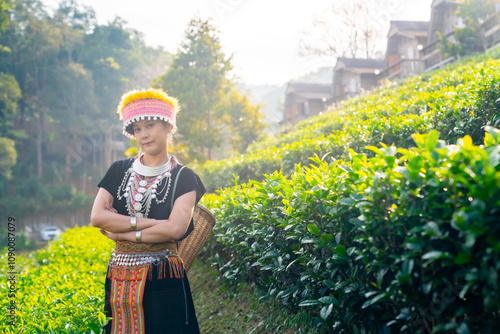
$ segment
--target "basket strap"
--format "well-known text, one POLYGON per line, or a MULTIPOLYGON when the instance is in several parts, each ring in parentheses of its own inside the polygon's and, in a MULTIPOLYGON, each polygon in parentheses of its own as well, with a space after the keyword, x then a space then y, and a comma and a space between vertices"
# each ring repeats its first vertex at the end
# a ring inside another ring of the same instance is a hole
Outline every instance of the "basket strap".
MULTIPOLYGON (((182 171, 186 166, 182 166, 177 174, 174 182, 172 194, 171 201, 171 211, 172 213, 174 203, 174 199, 176 190, 177 183, 180 175, 182 171)), ((176 242, 177 254, 179 249, 178 243, 177 239, 176 242)))
MULTIPOLYGON (((172 195, 171 202, 171 213, 173 209, 174 200, 176 189, 177 183, 180 175, 182 171, 186 166, 182 166, 178 173, 177 174, 174 182, 172 195)), ((187 304, 186 289, 184 284, 184 280, 185 279, 181 278, 185 302, 186 313, 185 316, 185 324, 189 326, 188 311, 187 304)), ((179 245, 178 247, 178 242, 176 239, 176 243, 177 253, 178 254, 179 245)))
POLYGON ((174 182, 172 195, 171 200, 171 210, 172 212, 174 202, 174 198, 177 184, 179 177, 182 171, 186 166, 182 166, 178 173, 177 174, 174 182))

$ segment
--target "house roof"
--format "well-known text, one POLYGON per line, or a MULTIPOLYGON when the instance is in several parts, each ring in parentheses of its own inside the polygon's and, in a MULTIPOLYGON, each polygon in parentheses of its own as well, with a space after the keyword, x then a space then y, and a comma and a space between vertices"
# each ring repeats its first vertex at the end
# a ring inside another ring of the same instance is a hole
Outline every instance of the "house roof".
POLYGON ((302 82, 289 82, 286 91, 286 95, 293 93, 304 98, 309 99, 320 99, 327 98, 331 97, 332 89, 330 84, 304 83, 302 82))
POLYGON ((394 20, 390 22, 392 26, 396 27, 398 30, 403 31, 416 31, 427 30, 429 21, 400 21, 394 20))
POLYGON ((409 37, 415 37, 428 35, 427 34, 429 23, 429 21, 391 21, 391 25, 388 34, 388 38, 398 34, 409 37))
POLYGON ((337 59, 337 63, 334 69, 334 72, 343 69, 353 72, 358 73, 374 73, 375 70, 379 70, 385 68, 384 60, 373 59, 353 58, 348 58, 340 57, 337 59))
POLYGON ((454 0, 433 0, 431 4, 431 8, 438 6, 442 4, 447 4, 460 5, 462 1, 454 0))

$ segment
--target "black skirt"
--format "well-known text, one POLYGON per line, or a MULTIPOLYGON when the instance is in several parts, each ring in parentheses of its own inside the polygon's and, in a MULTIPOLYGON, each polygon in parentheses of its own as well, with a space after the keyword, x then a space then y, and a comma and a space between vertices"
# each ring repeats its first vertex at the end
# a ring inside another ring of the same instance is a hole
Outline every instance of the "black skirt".
MULTIPOLYGON (((145 333, 140 334, 198 334, 200 333, 189 283, 186 273, 184 273, 184 278, 166 277, 159 279, 157 277, 158 266, 153 265, 152 279, 146 278, 146 282, 144 287, 143 304, 144 311, 145 333)), ((107 317, 112 317, 110 301, 111 289, 111 279, 107 277, 105 283, 105 313, 107 317)), ((112 323, 112 319, 104 328, 107 334, 111 333, 112 323)))

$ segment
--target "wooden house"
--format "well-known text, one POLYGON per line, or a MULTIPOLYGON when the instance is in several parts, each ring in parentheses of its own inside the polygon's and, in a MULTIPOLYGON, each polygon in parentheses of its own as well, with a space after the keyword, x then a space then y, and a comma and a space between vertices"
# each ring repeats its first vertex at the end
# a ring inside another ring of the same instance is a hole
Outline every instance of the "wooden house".
POLYGON ((420 51, 427 42, 428 27, 429 21, 391 21, 388 36, 385 63, 385 69, 379 74, 379 79, 394 79, 405 78, 414 75, 423 71, 424 65, 420 55, 420 51))
POLYGON ((342 57, 337 59, 336 65, 334 69, 333 78, 333 93, 332 102, 337 103, 341 101, 357 95, 364 90, 372 89, 378 85, 378 75, 384 68, 384 61, 376 59, 368 59, 346 58, 342 57))
POLYGON ((307 118, 318 114, 326 109, 331 99, 331 85, 329 84, 306 83, 294 82, 289 82, 285 92, 284 124, 295 124, 307 118))

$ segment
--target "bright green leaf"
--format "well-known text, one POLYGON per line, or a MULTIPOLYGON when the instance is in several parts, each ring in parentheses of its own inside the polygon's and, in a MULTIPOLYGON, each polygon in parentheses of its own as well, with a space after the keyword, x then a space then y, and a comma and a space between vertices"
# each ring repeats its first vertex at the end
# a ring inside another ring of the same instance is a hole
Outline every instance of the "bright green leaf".
POLYGON ((307 228, 309 232, 317 236, 319 236, 320 233, 318 228, 317 226, 313 224, 309 224, 308 226, 307 224, 307 228))

